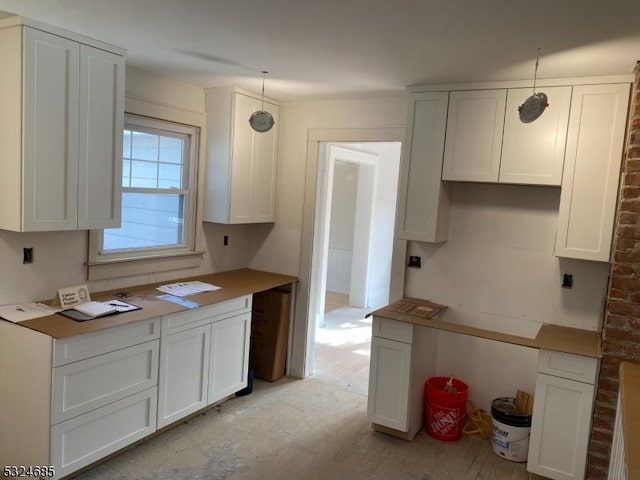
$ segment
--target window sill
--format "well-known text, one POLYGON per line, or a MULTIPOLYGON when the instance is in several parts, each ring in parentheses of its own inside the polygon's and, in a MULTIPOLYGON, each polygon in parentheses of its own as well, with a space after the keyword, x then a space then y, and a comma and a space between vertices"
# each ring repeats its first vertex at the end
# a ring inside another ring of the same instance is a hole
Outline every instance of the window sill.
POLYGON ((87 270, 88 280, 103 280, 142 274, 146 274, 191 268, 196 268, 200 266, 205 252, 201 251, 195 251, 193 252, 167 254, 150 257, 136 257, 124 259, 117 259, 87 262, 87 270))

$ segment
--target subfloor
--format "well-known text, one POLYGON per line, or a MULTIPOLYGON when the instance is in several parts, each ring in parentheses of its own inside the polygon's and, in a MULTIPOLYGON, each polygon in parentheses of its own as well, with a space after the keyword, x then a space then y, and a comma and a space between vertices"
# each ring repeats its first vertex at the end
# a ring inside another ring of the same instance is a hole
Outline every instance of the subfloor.
POLYGON ((273 383, 256 380, 252 394, 231 399, 209 411, 105 462, 77 477, 83 480, 246 480, 326 480, 404 480, 524 480, 528 478, 524 464, 513 463, 500 458, 491 451, 490 443, 477 437, 468 437, 456 442, 440 442, 421 432, 410 442, 373 431, 366 417, 366 397, 332 382, 312 377, 298 381, 287 377, 273 383))
POLYGON ((317 332, 315 375, 303 380, 284 378, 272 383, 255 379, 253 394, 234 398, 197 417, 116 456, 77 477, 81 480, 324 480, 527 480, 525 464, 508 462, 492 452, 490 442, 476 437, 466 437, 456 442, 442 442, 429 437, 423 430, 410 442, 373 431, 366 418, 371 319, 364 319, 365 311, 348 307, 345 298, 331 296, 325 328, 317 332))
POLYGON ((350 390, 367 395, 368 385, 372 318, 364 318, 370 310, 348 307, 348 296, 328 291, 325 306, 324 326, 316 329, 314 357, 314 376, 336 383, 350 390))

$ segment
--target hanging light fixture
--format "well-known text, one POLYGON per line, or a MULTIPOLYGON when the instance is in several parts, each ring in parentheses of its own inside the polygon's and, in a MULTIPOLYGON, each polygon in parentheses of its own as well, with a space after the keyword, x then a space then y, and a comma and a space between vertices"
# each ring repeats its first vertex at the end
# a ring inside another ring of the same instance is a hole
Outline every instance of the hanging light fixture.
POLYGON ((548 104, 548 99, 546 94, 541 92, 536 93, 535 89, 536 85, 537 73, 539 62, 540 49, 539 47, 536 59, 533 86, 533 95, 526 99, 522 105, 518 107, 520 121, 526 123, 531 123, 541 116, 548 104))
POLYGON ((274 125, 275 121, 272 116, 269 112, 264 110, 264 89, 265 77, 268 72, 266 71, 262 71, 263 78, 262 85, 262 105, 260 110, 253 112, 249 119, 250 127, 257 132, 262 133, 269 131, 274 125))

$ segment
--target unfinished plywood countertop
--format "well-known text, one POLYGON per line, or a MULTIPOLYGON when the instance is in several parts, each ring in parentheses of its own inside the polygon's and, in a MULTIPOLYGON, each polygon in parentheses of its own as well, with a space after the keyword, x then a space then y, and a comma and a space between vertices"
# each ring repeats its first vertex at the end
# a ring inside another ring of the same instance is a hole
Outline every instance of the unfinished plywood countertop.
POLYGON ((486 329, 456 323, 438 318, 448 307, 421 299, 411 298, 405 298, 373 312, 372 315, 411 323, 427 327, 455 333, 479 337, 491 340, 535 348, 587 356, 597 358, 602 358, 601 339, 598 332, 579 329, 550 324, 543 324, 534 338, 508 334, 486 329))
POLYGON ((157 298, 163 293, 155 288, 160 285, 182 281, 198 280, 221 287, 219 290, 191 295, 187 299, 203 306, 209 305, 245 295, 256 293, 296 282, 296 277, 248 269, 237 270, 151 284, 103 292, 92 294, 92 300, 102 301, 116 298, 117 293, 126 292, 127 296, 123 300, 141 307, 141 310, 107 316, 81 322, 75 321, 65 316, 57 314, 20 322, 19 324, 55 338, 63 338, 79 335, 133 322, 181 311, 188 310, 186 307, 157 298))
POLYGON ((640 452, 636 447, 640 441, 640 412, 638 408, 640 404, 640 365, 628 362, 622 362, 620 366, 620 389, 622 412, 625 452, 625 459, 627 467, 628 476, 629 480, 640 479, 640 452))

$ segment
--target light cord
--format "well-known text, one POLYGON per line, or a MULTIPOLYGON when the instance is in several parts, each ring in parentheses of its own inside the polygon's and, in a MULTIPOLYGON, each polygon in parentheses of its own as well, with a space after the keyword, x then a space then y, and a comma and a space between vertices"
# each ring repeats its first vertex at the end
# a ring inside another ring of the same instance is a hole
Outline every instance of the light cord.
POLYGON ((540 52, 541 48, 538 48, 537 51, 537 55, 536 59, 534 75, 533 88, 533 93, 535 96, 536 87, 537 71, 538 69, 540 52))
POLYGON ((262 71, 263 76, 262 87, 262 100, 261 111, 264 111, 264 91, 265 77, 268 72, 269 71, 262 71))

